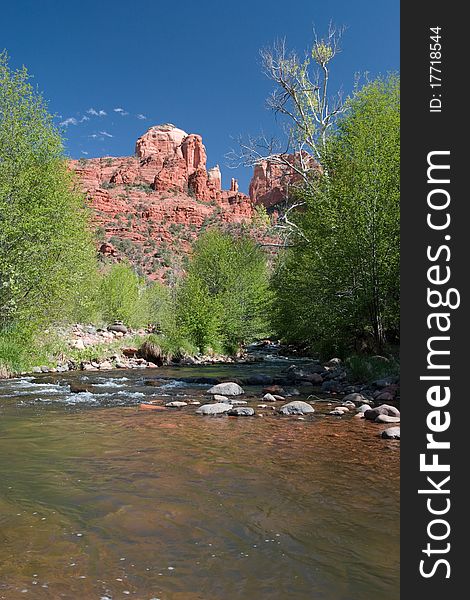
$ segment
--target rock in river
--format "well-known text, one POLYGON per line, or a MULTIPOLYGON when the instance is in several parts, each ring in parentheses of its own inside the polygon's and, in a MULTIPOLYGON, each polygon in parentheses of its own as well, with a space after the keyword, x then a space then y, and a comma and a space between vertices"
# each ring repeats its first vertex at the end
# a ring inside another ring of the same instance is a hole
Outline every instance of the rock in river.
POLYGON ((228 399, 227 402, 231 404, 233 406, 237 406, 246 405, 248 401, 244 400, 236 399, 231 398, 233 399, 228 399))
POLYGON ((266 393, 263 397, 263 400, 270 402, 274 402, 276 401, 276 397, 270 393, 266 393))
POLYGON ((370 410, 364 411, 364 415, 366 419, 374 421, 380 414, 385 415, 396 417, 400 417, 400 411, 395 407, 385 404, 384 404, 370 410))
POLYGON ((378 423, 399 423, 400 421, 400 417, 391 416, 382 414, 380 414, 376 417, 375 422, 378 423))
POLYGON ((227 403, 215 403, 211 404, 206 404, 199 407, 196 411, 197 414, 206 415, 213 415, 222 414, 227 412, 232 409, 232 405, 227 403))
POLYGON ((216 395, 235 396, 239 395, 244 394, 244 390, 236 383, 232 382, 225 382, 227 383, 222 383, 215 385, 208 390, 208 393, 212 395, 216 395))
POLYGON ((384 439, 400 439, 400 427, 391 427, 381 432, 381 437, 384 439))
POLYGON ((370 399, 369 401, 366 397, 359 393, 350 393, 343 398, 343 402, 352 402, 356 405, 370 404, 370 399))
POLYGON ((280 408, 280 412, 285 415, 301 415, 315 412, 314 411, 314 408, 309 404, 305 402, 301 401, 293 401, 284 405, 280 408))
POLYGON ((229 398, 227 396, 216 394, 214 394, 213 398, 216 402, 220 402, 225 403, 229 402, 229 398))
POLYGON ((244 407, 238 406, 240 407, 234 407, 229 410, 227 414, 230 416, 244 417, 249 416, 254 416, 255 412, 253 408, 244 406, 244 407))

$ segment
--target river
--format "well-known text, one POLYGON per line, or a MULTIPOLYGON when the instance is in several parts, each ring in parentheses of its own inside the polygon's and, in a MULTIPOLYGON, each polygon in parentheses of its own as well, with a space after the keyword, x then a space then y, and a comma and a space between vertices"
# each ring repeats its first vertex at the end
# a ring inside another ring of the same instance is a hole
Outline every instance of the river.
POLYGON ((332 406, 317 401, 313 418, 277 417, 272 409, 259 409, 261 388, 247 387, 248 401, 263 417, 206 417, 195 415, 195 406, 155 412, 139 409, 140 403, 158 400, 203 400, 209 386, 180 379, 204 376, 230 378, 281 369, 277 361, 258 365, 209 366, 39 375, 0 382, 0 599, 147 600, 390 600, 399 599, 399 442, 380 439, 381 426, 348 415, 340 418, 327 415, 332 406), (69 384, 92 386, 89 391, 71 394, 69 384), (146 378, 162 378, 158 387, 145 385, 146 378))

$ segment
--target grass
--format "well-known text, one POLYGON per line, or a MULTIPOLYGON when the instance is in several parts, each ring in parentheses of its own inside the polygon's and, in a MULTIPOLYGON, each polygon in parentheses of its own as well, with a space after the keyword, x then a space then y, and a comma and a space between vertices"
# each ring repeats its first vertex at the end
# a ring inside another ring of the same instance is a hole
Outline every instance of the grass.
POLYGON ((139 348, 139 354, 148 361, 153 362, 159 365, 168 363, 172 361, 178 361, 185 357, 197 355, 198 350, 195 346, 183 338, 150 334, 139 348))

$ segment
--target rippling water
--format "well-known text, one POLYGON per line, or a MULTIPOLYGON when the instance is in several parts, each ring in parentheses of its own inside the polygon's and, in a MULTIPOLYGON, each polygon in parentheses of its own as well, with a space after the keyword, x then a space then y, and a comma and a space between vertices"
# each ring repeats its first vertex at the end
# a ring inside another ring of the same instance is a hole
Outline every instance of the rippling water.
MULTIPOLYGON (((184 399, 202 400, 208 386, 176 381, 172 377, 241 375, 248 367, 188 369, 158 370, 165 377, 158 387, 143 385, 150 372, 128 371, 59 375, 0 382, 0 599, 116 600, 130 597, 143 600, 394 600, 399 596, 399 442, 382 441, 377 434, 384 427, 347 416, 339 419, 325 414, 331 407, 318 402, 314 418, 304 419, 274 417, 271 410, 257 409, 265 418, 198 417, 194 407, 156 412, 139 410, 141 401, 184 399), (90 390, 71 394, 69 383, 90 385, 90 390)), ((250 405, 259 404, 259 388, 247 388, 250 405)))

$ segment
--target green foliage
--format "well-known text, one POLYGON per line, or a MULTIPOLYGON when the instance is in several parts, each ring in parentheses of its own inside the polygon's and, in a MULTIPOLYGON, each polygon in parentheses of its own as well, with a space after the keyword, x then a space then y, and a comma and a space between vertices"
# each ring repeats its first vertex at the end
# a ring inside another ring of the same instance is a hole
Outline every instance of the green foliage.
POLYGON ((179 288, 177 296, 177 315, 182 328, 189 339, 202 349, 222 347, 233 353, 243 344, 268 334, 267 316, 270 302, 270 294, 268 288, 268 274, 266 258, 262 252, 251 239, 244 237, 236 237, 212 229, 199 238, 194 247, 194 253, 189 264, 187 277, 179 288))
POLYGON ((88 215, 83 196, 75 190, 74 180, 64 159, 61 138, 42 98, 28 83, 28 75, 25 68, 15 71, 10 70, 6 53, 0 55, 0 333, 17 329, 32 331, 40 325, 86 314, 90 308, 96 283, 96 255, 88 215))
POLYGON ((165 335, 154 335, 152 334, 142 343, 139 349, 139 354, 147 360, 159 365, 168 363, 172 361, 178 361, 188 356, 194 356, 197 352, 197 348, 185 339, 179 336, 165 335))
POLYGON ((388 358, 377 356, 354 355, 347 358, 346 365, 350 379, 362 383, 369 382, 386 377, 399 374, 399 364, 395 357, 388 358))
POLYGON ((159 325, 160 327, 174 319, 170 293, 169 289, 157 282, 146 282, 129 263, 122 262, 108 267, 102 277, 99 294, 99 303, 102 317, 107 323, 116 320, 120 320, 130 327, 146 327, 150 325, 159 325))
POLYGON ((103 318, 108 322, 116 320, 120 320, 130 326, 135 325, 139 318, 138 316, 140 300, 143 293, 144 285, 144 281, 139 277, 128 263, 118 263, 111 266, 103 276, 100 287, 100 305, 103 318))
POLYGON ((337 130, 326 146, 324 163, 325 175, 318 180, 314 193, 304 191, 305 211, 296 217, 300 233, 293 247, 284 253, 279 262, 273 282, 276 298, 274 319, 277 330, 287 340, 305 345, 318 351, 346 354, 359 345, 379 352, 387 343, 396 341, 398 335, 399 313, 399 81, 396 75, 367 84, 350 99, 348 113, 339 121, 337 130))
POLYGON ((158 282, 152 282, 147 284, 141 295, 140 302, 140 313, 138 317, 142 326, 151 324, 156 325, 163 330, 174 321, 174 313, 171 295, 169 288, 158 282))
POLYGON ((177 327, 183 337, 187 338, 198 347, 202 352, 209 349, 216 350, 220 349, 221 307, 215 298, 210 295, 208 287, 201 279, 190 272, 178 290, 176 302, 177 327))
POLYGON ((271 220, 266 208, 264 205, 259 205, 255 207, 253 219, 253 224, 257 227, 269 227, 271 224, 271 220))
POLYGON ((0 373, 4 368, 6 372, 12 371, 15 372, 20 372, 27 369, 29 365, 31 350, 33 343, 33 335, 30 328, 23 328, 16 326, 12 326, 3 329, 0 335, 0 373))

